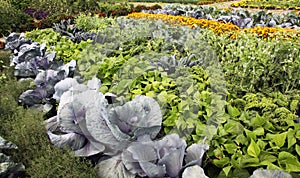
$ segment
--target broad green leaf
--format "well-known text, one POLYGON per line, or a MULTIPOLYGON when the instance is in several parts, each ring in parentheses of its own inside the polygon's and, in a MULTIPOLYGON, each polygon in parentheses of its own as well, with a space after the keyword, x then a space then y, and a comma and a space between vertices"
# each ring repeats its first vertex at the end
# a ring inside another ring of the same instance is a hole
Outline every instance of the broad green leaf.
POLYGON ((267 145, 267 142, 265 142, 261 139, 258 139, 257 144, 261 149, 262 150, 264 150, 266 145, 267 145))
POLYGON ((300 139, 300 130, 297 130, 296 134, 296 138, 299 139, 300 139))
POLYGON ((130 92, 134 93, 136 95, 140 95, 144 92, 141 91, 141 89, 137 89, 130 92))
POLYGON ((296 143, 295 149, 298 155, 299 157, 300 155, 300 146, 297 144, 296 143))
POLYGON ((167 99, 168 95, 166 91, 162 91, 161 93, 157 95, 158 102, 161 103, 166 103, 167 101, 167 99))
POLYGON ((275 143, 278 147, 282 147, 284 144, 287 136, 287 132, 286 132, 279 134, 275 134, 273 138, 275 143))
POLYGON ((225 166, 230 163, 230 158, 226 157, 219 159, 214 159, 213 162, 216 166, 221 168, 225 166))
POLYGON ((260 127, 252 131, 255 133, 255 135, 259 136, 264 135, 264 128, 262 127, 260 127))
POLYGON ((206 139, 211 140, 217 133, 217 128, 213 125, 209 125, 205 127, 203 131, 203 136, 207 137, 206 138, 206 139))
POLYGON ((235 143, 230 143, 228 144, 224 144, 224 146, 226 150, 229 154, 233 154, 237 151, 238 147, 235 143))
POLYGON ((222 148, 217 148, 213 150, 213 152, 214 156, 219 157, 221 157, 223 154, 222 150, 220 149, 222 148))
POLYGON ((206 125, 200 122, 197 122, 196 127, 196 134, 200 136, 201 135, 202 135, 204 130, 206 126, 206 125))
POLYGON ((186 91, 188 95, 191 95, 194 91, 194 85, 193 84, 186 90, 188 91, 186 91))
POLYGON ((255 158, 252 157, 248 155, 246 155, 239 157, 240 159, 240 163, 243 167, 254 166, 252 165, 257 166, 259 165, 259 159, 255 157, 255 158))
POLYGON ((218 136, 222 137, 226 135, 228 135, 228 134, 225 130, 221 124, 218 128, 218 136))
POLYGON ((243 135, 238 135, 235 139, 234 141, 239 145, 239 144, 246 145, 247 145, 248 141, 246 137, 243 135))
POLYGON ((248 147, 247 151, 248 155, 255 157, 258 157, 260 153, 260 151, 261 151, 259 147, 252 138, 251 141, 251 142, 249 146, 248 147))
POLYGON ((251 120, 251 126, 256 127, 261 127, 265 124, 266 120, 266 119, 262 117, 257 114, 255 118, 254 116, 251 120))
POLYGON ((240 111, 235 107, 230 106, 232 105, 227 105, 227 110, 230 116, 233 117, 238 117, 240 115, 240 111))
POLYGON ((154 98, 156 95, 157 94, 153 91, 150 91, 146 93, 146 96, 154 98))
POLYGON ((144 92, 149 92, 151 89, 151 85, 149 84, 147 84, 143 89, 144 92))
POLYGON ((223 170, 225 174, 227 177, 229 173, 232 167, 233 166, 228 166, 222 169, 222 172, 223 170))
POLYGON ((264 127, 267 131, 268 130, 274 131, 275 129, 275 128, 271 122, 267 121, 266 122, 264 125, 264 127))
POLYGON ((256 140, 256 136, 255 133, 245 128, 244 129, 244 130, 248 139, 251 140, 251 139, 256 140))
POLYGON ((285 165, 286 169, 286 171, 291 172, 299 172, 300 170, 300 163, 297 158, 297 157, 290 153, 285 151, 283 151, 279 153, 278 160, 281 165, 285 165))
POLYGON ((272 163, 270 163, 267 165, 267 169, 277 170, 281 170, 284 169, 272 163))
POLYGON ((266 161, 271 162, 271 163, 276 161, 277 159, 277 157, 273 155, 272 155, 268 152, 262 151, 260 155, 259 154, 259 159, 262 161, 266 161))
POLYGON ((139 74, 145 73, 144 72, 144 70, 136 66, 137 67, 134 67, 133 71, 134 69, 134 73, 139 74))
POLYGON ((297 142, 295 136, 295 131, 294 130, 290 128, 288 131, 287 135, 288 143, 288 149, 291 147, 297 142))
POLYGON ((225 132, 226 131, 228 133, 234 134, 238 135, 243 133, 243 125, 240 123, 236 121, 230 120, 224 125, 225 132))
POLYGON ((274 138, 275 134, 267 133, 266 135, 266 139, 272 141, 274 138))

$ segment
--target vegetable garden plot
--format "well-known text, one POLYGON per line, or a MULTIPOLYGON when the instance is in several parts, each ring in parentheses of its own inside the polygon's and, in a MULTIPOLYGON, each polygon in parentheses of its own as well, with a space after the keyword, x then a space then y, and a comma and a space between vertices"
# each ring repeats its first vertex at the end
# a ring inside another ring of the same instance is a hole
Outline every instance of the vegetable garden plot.
MULTIPOLYGON (((186 27, 172 27, 160 22, 119 18, 114 20, 107 19, 99 26, 89 27, 97 33, 97 37, 90 41, 74 41, 70 35, 64 37, 51 30, 36 31, 25 34, 33 40, 46 42, 46 46, 35 44, 18 37, 10 42, 17 43, 14 63, 37 63, 40 70, 44 65, 33 59, 43 58, 43 61, 51 64, 38 73, 33 91, 44 91, 35 93, 31 91, 24 92, 21 98, 24 104, 37 107, 54 104, 50 100, 57 100, 59 110, 47 122, 48 133, 52 142, 59 147, 69 146, 76 155, 86 156, 103 153, 98 165, 99 177, 117 176, 122 177, 147 176, 181 176, 198 175, 193 171, 203 174, 200 167, 204 168, 204 173, 210 177, 226 177, 238 176, 249 177, 256 168, 278 169, 293 173, 299 172, 298 137, 297 107, 300 100, 298 86, 299 46, 296 41, 281 41, 281 45, 274 44, 275 40, 264 40, 242 34, 236 39, 231 39, 225 36, 219 36, 210 31, 197 28, 193 29, 186 27), (63 48, 68 49, 62 45, 73 46, 75 51, 78 47, 77 43, 81 48, 76 55, 65 56, 63 48), (44 94, 38 102, 32 104, 26 101, 37 94, 44 94), (51 58, 48 53, 61 50, 61 54, 51 58), (101 134, 106 134, 115 141, 109 143, 101 134), (65 64, 53 65, 52 61, 63 60, 65 64), (267 68, 275 73, 264 72, 261 66, 267 68), (112 167, 116 166, 118 171, 106 171, 112 167), (278 69, 275 61, 285 66, 278 69), (92 79, 86 85, 79 83, 92 79), (89 104, 92 97, 97 103, 89 104), (182 156, 186 150, 187 157, 182 156), (293 46, 296 50, 289 51, 293 46), (20 48, 24 44, 27 48, 20 48), (198 153, 193 155, 194 150, 198 153), (93 77, 98 77, 101 81, 93 77)), ((261 174, 285 174, 282 172, 256 171, 253 176, 261 174)), ((82 16, 95 24, 100 19, 82 16)), ((80 23, 79 27, 85 28, 85 23, 80 23)), ((32 66, 24 65, 32 71, 32 66)))

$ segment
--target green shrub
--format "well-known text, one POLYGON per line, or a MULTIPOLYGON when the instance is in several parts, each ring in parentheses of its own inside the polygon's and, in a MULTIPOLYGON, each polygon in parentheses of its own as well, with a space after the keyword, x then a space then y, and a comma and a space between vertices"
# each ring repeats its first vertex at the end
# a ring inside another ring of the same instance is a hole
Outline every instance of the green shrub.
POLYGON ((10 0, 11 3, 15 8, 23 11, 24 10, 28 7, 32 6, 33 4, 31 0, 10 0))
POLYGON ((28 15, 23 13, 23 11, 17 8, 10 3, 10 1, 4 0, 0 0, 0 17, 1 21, 0 26, 0 37, 9 35, 12 32, 19 32, 22 30, 21 27, 22 25, 27 23, 33 19, 28 15))
POLYGON ((96 173, 94 170, 93 166, 89 160, 76 157, 69 150, 57 148, 52 145, 49 140, 43 122, 45 118, 43 114, 39 111, 24 108, 18 105, 18 97, 23 91, 27 90, 30 85, 30 80, 22 81, 16 81, 12 76, 12 68, 1 71, 1 74, 10 73, 3 83, 0 86, 0 91, 1 95, 0 102, 0 135, 9 140, 18 146, 18 150, 13 150, 9 153, 14 161, 22 163, 26 168, 25 176, 30 177, 97 177, 96 173))

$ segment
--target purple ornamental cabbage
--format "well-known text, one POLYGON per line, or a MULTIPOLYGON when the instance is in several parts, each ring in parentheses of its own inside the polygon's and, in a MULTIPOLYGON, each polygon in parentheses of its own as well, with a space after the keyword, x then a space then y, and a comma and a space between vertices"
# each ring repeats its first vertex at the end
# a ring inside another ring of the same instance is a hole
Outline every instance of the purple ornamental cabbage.
POLYGON ((50 69, 48 70, 43 70, 38 73, 34 81, 36 88, 32 89, 33 90, 28 90, 21 94, 19 98, 19 102, 24 105, 31 107, 33 106, 38 108, 41 107, 43 111, 49 111, 51 108, 49 104, 50 100, 51 100, 53 95, 55 92, 54 86, 60 81, 68 77, 71 72, 75 70, 76 63, 75 61, 71 61, 71 62, 64 65, 60 67, 55 70, 50 69))
POLYGON ((258 169, 253 172, 253 175, 250 176, 250 178, 292 178, 292 176, 290 174, 285 172, 281 170, 260 170, 258 169))
POLYGON ((5 44, 5 49, 10 49, 15 54, 19 52, 19 47, 23 45, 24 44, 32 44, 32 41, 29 39, 25 39, 25 34, 23 33, 20 34, 16 33, 11 33, 9 36, 5 37, 5 41, 6 45, 5 44))
MULTIPOLYGON (((185 161, 189 167, 183 165, 186 147, 186 142, 176 134, 168 135, 157 141, 154 140, 160 130, 162 122, 162 114, 159 105, 154 99, 144 96, 136 96, 132 101, 128 102, 121 106, 113 107, 109 104, 104 95, 98 91, 101 84, 100 80, 95 78, 89 81, 87 85, 80 84, 75 80, 70 78, 66 78, 55 85, 55 97, 59 102, 57 115, 51 118, 46 121, 46 126, 50 140, 55 146, 62 148, 69 145, 77 156, 91 156, 102 152, 102 156, 97 165, 99 177, 126 177, 133 178, 137 176, 160 177, 178 177, 180 172, 190 170, 192 166, 200 166, 205 152, 208 148, 208 145, 202 144, 195 144, 187 148, 187 155, 185 161)), ((196 172, 199 172, 198 168, 196 172)))
MULTIPOLYGON (((111 109, 109 107, 108 102, 102 93, 98 92, 98 88, 100 87, 100 81, 95 79, 89 81, 87 86, 82 84, 77 84, 70 79, 62 81, 55 86, 56 91, 54 96, 59 99, 59 103, 56 123, 49 120, 49 128, 55 128, 59 130, 50 130, 51 132, 72 133, 80 134, 87 139, 87 144, 83 147, 74 151, 77 156, 90 156, 101 152, 107 155, 115 155, 122 152, 129 144, 143 134, 148 133, 150 128, 153 137, 155 137, 159 132, 162 120, 162 115, 158 103, 156 103, 154 99, 143 96, 139 96, 122 106, 111 109), (58 127, 51 127, 56 124, 58 127), (123 115, 123 113, 127 113, 127 115, 123 115)), ((62 147, 66 144, 55 141, 57 146, 62 147)), ((53 135, 49 135, 52 141, 53 135)), ((72 138, 70 138, 70 144, 75 142, 71 142, 72 138)))

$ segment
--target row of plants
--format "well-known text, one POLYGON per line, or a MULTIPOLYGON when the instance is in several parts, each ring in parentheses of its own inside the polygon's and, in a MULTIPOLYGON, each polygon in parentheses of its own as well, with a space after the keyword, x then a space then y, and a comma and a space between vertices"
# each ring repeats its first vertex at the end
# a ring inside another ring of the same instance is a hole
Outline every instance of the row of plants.
POLYGON ((232 0, 199 0, 197 4, 198 5, 204 5, 216 3, 227 2, 232 0))
MULTIPOLYGON (((266 40, 256 38, 256 37, 241 33, 240 34, 236 34, 239 40, 244 41, 250 41, 244 43, 240 42, 236 44, 236 40, 223 36, 219 36, 212 33, 208 33, 205 38, 205 42, 212 37, 212 39, 208 41, 217 41, 220 43, 211 43, 219 53, 219 56, 222 60, 222 62, 227 62, 227 58, 233 58, 244 59, 240 64, 248 61, 253 58, 258 59, 254 51, 261 51, 258 49, 263 48, 267 49, 261 57, 269 56, 271 59, 265 61, 278 61, 274 58, 280 53, 281 58, 279 59, 287 58, 286 61, 281 61, 280 64, 294 65, 297 61, 299 56, 298 51, 299 46, 297 43, 297 39, 293 40, 278 39, 274 40, 270 39, 266 40), (245 46, 240 49, 243 43, 245 46), (267 50, 270 52, 266 55, 267 50), (295 62, 287 62, 290 60, 295 62), (225 44, 220 45, 221 42, 225 44)), ((146 27, 136 29, 126 26, 125 22, 122 24, 123 17, 117 24, 115 19, 109 19, 97 18, 97 16, 85 15, 80 16, 74 21, 78 22, 77 26, 90 31, 93 27, 97 35, 96 41, 103 43, 109 42, 111 44, 105 44, 101 51, 108 55, 122 55, 124 56, 136 54, 140 51, 147 50, 160 46, 159 42, 147 44, 145 40, 137 49, 132 51, 128 50, 128 47, 123 47, 123 42, 130 46, 134 46, 135 41, 130 44, 128 38, 132 38, 136 36, 147 35, 147 28, 151 29, 155 27, 146 27), (112 52, 117 49, 119 49, 119 53, 112 52), (126 33, 125 27, 130 29, 126 33), (151 45, 158 45, 152 48, 151 45), (110 26, 110 30, 108 30, 110 26)), ((65 45, 68 43, 72 44, 76 44, 66 37, 58 38, 59 34, 50 29, 38 30, 27 33, 26 36, 41 43, 46 42, 48 47, 54 46, 53 50, 60 51, 61 46, 55 46, 61 39, 68 39, 65 45)), ((280 90, 282 93, 297 88, 296 81, 294 84, 284 85, 289 87, 280 90)), ((96 42, 85 44, 80 51, 84 51, 96 42)), ((78 56, 73 56, 72 58, 80 62, 83 57, 82 54, 78 56)), ((61 57, 58 54, 60 60, 61 59, 66 62, 70 61, 71 58, 65 57, 61 57)), ((255 92, 257 91, 257 86, 255 90, 249 90, 254 87, 247 86, 242 90, 248 88, 248 91, 255 92)), ((158 32, 150 35, 149 31, 150 36, 156 36, 161 34, 158 32)), ((295 69, 297 68, 289 66, 284 67, 290 69, 295 69)), ((269 66, 265 62, 259 65, 269 66)), ((249 84, 254 82, 245 81, 245 84, 249 84)), ((165 48, 169 48, 172 49, 171 45, 165 48)), ((296 69, 295 72, 288 72, 297 74, 296 69)), ((285 81, 289 81, 293 78, 290 78, 285 81)), ((180 55, 180 57, 189 57, 180 55)), ((81 41, 80 44, 86 41, 81 41)), ((95 63, 98 60, 94 59, 95 63)), ((185 28, 184 26, 179 28, 185 28)), ((157 50, 161 50, 159 47, 157 50)), ((290 74, 286 75, 290 77, 290 74)), ((266 78, 272 78, 271 76, 266 78)), ((246 72, 244 76, 246 76, 246 72)))
POLYGON ((177 16, 162 14, 137 13, 133 13, 126 16, 129 18, 140 19, 145 18, 151 20, 161 20, 169 24, 177 26, 183 26, 181 25, 188 26, 192 28, 198 26, 202 28, 211 30, 220 35, 230 36, 235 39, 237 36, 236 32, 251 32, 250 34, 267 39, 270 38, 283 38, 288 39, 292 38, 295 39, 299 38, 300 33, 298 29, 283 28, 267 27, 262 27, 246 28, 242 29, 235 25, 231 23, 218 22, 213 20, 201 19, 196 19, 191 17, 177 16))
POLYGON ((227 9, 227 10, 220 9, 212 7, 201 6, 197 7, 189 6, 181 6, 167 5, 163 9, 153 10, 147 10, 142 12, 153 14, 162 14, 182 16, 191 17, 198 19, 205 19, 219 21, 226 23, 230 22, 236 25, 241 28, 251 28, 256 26, 271 27, 296 28, 300 27, 300 17, 299 13, 294 12, 282 13, 283 14, 268 13, 265 11, 258 11, 251 13, 247 10, 241 10, 243 9, 235 10, 237 9, 231 10, 227 9))
POLYGON ((287 0, 283 1, 271 0, 241 0, 243 1, 236 2, 230 5, 233 7, 251 8, 270 9, 285 9, 296 10, 300 10, 300 5, 299 1, 295 0, 287 0))
POLYGON ((142 11, 144 12, 152 14, 162 14, 182 16, 192 17, 198 19, 205 19, 219 21, 226 23, 230 22, 236 25, 241 28, 251 28, 255 26, 277 27, 290 28, 298 28, 300 25, 300 14, 296 12, 281 13, 280 15, 275 13, 268 13, 265 11, 258 11, 250 13, 248 10, 236 9, 232 10, 228 9, 219 9, 214 7, 200 6, 185 6, 167 5, 163 9, 151 10, 142 11))
MULTIPOLYGON (((192 4, 203 5, 216 3, 225 2, 232 1, 230 0, 161 0, 158 2, 165 3, 173 3, 188 4, 192 4)), ((155 3, 158 1, 152 0, 128 0, 131 2, 155 2, 155 3)))
MULTIPOLYGON (((133 99, 138 95, 144 95, 154 98, 159 104, 162 114, 162 128, 158 136, 159 138, 167 134, 176 133, 186 140, 188 146, 200 142, 205 138, 210 147, 202 164, 206 175, 210 177, 247 177, 257 168, 279 169, 291 172, 300 172, 292 165, 298 165, 299 156, 297 150, 297 112, 299 101, 298 83, 299 79, 299 44, 294 40, 284 41, 264 40, 242 34, 236 39, 231 39, 225 36, 219 36, 209 31, 197 28, 192 29, 185 27, 172 27, 160 22, 119 18, 115 20, 108 20, 100 26, 99 20, 92 16, 87 16, 87 28, 82 20, 79 27, 97 32, 97 37, 94 41, 96 45, 88 44, 81 54, 81 58, 76 58, 79 72, 87 80, 96 76, 103 82, 99 89, 103 93, 111 92, 117 95, 117 101, 125 103, 133 99), (91 24, 99 24, 98 28, 91 24), (221 65, 221 71, 217 64, 221 65), (221 78, 223 73, 225 79, 221 78), (221 82, 226 80, 226 84, 221 82)), ((51 44, 55 41, 52 37, 55 32, 51 30, 37 30, 28 35, 36 38, 46 32, 43 38, 51 44)), ((76 107, 67 105, 57 117, 64 118, 67 107, 76 107)), ((58 145, 63 143, 57 136, 51 140, 58 145)), ((84 93, 81 98, 88 98, 84 93)), ((78 85, 73 81, 72 87, 78 85)), ((55 123, 57 118, 50 119, 55 123)), ((68 58, 60 58, 68 62, 68 58)), ((52 50, 59 50, 59 46, 52 50)), ((69 43, 75 44, 70 39, 69 43)), ((75 99, 81 104, 80 99, 75 99)))
POLYGON ((1 23, 0 37, 6 36, 12 32, 22 32, 29 31, 39 28, 37 29, 51 28, 54 23, 59 23, 63 19, 67 20, 69 19, 73 19, 80 13, 87 12, 91 12, 96 13, 100 16, 123 16, 133 12, 140 12, 143 10, 153 10, 161 8, 159 5, 148 6, 139 5, 135 7, 134 5, 123 3, 122 4, 100 3, 98 1, 90 0, 87 2, 81 0, 64 2, 60 1, 51 1, 51 3, 44 3, 40 0, 36 0, 33 2, 29 1, 11 0, 1 0, 0 17, 4 23, 1 23))

